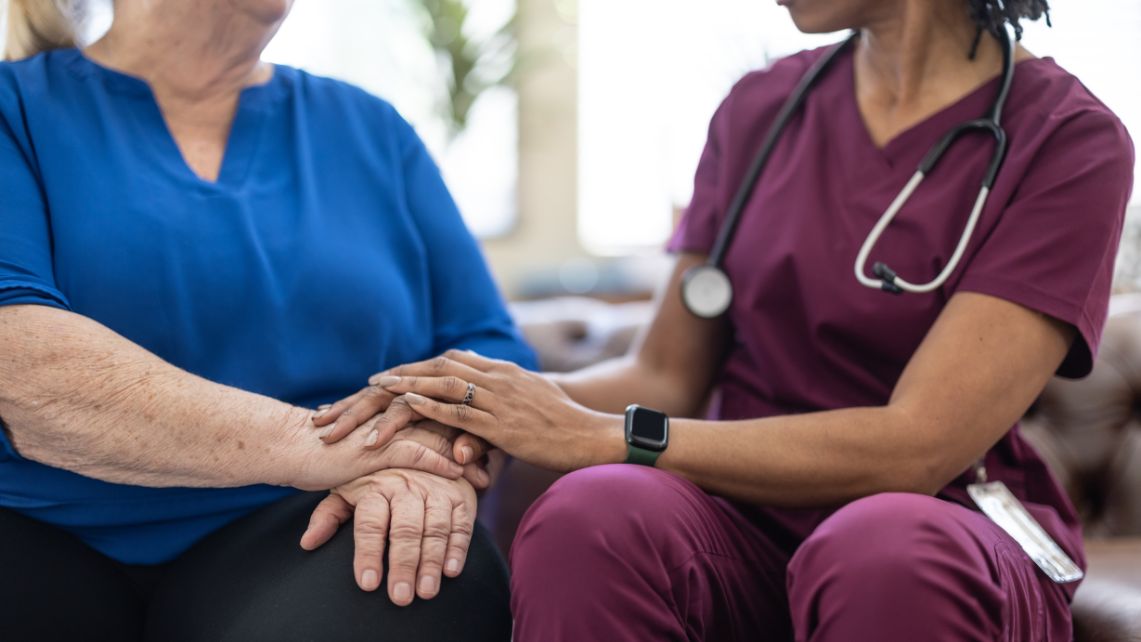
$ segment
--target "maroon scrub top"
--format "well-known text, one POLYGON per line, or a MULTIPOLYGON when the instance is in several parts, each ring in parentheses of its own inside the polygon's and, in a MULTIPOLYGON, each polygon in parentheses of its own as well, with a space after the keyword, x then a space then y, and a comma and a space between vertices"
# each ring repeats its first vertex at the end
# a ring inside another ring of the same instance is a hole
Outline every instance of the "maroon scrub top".
MULTIPOLYGON (((1133 178, 1133 147, 1121 122, 1074 77, 1048 58, 1019 62, 1003 118, 1010 150, 960 265, 941 289, 929 294, 892 295, 859 285, 852 271, 857 253, 872 227, 914 172, 924 153, 954 125, 986 114, 1000 86, 997 77, 880 147, 872 141, 855 102, 853 54, 849 47, 822 76, 784 132, 744 211, 724 266, 736 292, 729 316, 736 340, 719 374, 711 418, 737 419, 886 404, 903 369, 953 293, 967 290, 1005 299, 1072 324, 1079 333, 1058 374, 1077 378, 1088 374, 1106 318, 1114 261, 1133 178)), ((825 49, 797 54, 740 80, 716 112, 697 172, 693 200, 668 247, 674 252, 709 253, 728 206, 775 115, 802 76, 825 49)), ((865 269, 881 260, 912 283, 932 281, 946 263, 961 234, 993 150, 993 140, 982 134, 963 139, 947 154, 880 239, 865 269)), ((1006 482, 1072 556, 1081 559, 1079 523, 1064 493, 1015 426, 987 456, 989 477, 1006 482)), ((828 512, 755 509, 787 528, 794 542, 807 535, 828 512)), ((969 471, 941 493, 941 497, 971 506, 963 487, 974 479, 969 471)))

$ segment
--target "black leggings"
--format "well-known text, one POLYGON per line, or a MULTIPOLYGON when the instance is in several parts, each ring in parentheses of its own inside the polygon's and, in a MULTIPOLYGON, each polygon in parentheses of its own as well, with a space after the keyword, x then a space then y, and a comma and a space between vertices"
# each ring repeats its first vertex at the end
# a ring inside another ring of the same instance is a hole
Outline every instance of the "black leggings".
POLYGON ((394 607, 383 589, 367 594, 355 585, 352 568, 353 545, 351 524, 344 525, 333 539, 315 552, 303 552, 298 543, 312 510, 323 494, 310 493, 290 497, 257 511, 213 533, 176 560, 159 566, 128 566, 105 557, 64 531, 0 508, 0 637, 7 642, 38 641, 236 641, 445 641, 506 642, 511 636, 507 573, 498 551, 484 532, 477 529, 463 574, 457 579, 444 578, 439 595, 431 601, 416 600, 410 607, 394 607))

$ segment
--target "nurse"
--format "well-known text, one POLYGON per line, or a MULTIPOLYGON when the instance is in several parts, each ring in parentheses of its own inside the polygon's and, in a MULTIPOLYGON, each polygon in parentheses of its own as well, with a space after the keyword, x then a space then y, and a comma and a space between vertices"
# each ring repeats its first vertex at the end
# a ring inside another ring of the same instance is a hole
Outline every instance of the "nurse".
MULTIPOLYGON (((861 245, 931 146, 956 124, 986 115, 1001 87, 1001 31, 1047 12, 1042 0, 783 0, 802 32, 854 31, 859 35, 823 73, 787 126, 743 211, 740 227, 722 265, 736 293, 728 313, 710 320, 690 313, 681 297, 683 274, 707 261, 730 204, 779 109, 806 73, 830 48, 798 53, 741 79, 715 113, 695 180, 694 199, 668 247, 678 260, 651 324, 628 357, 565 376, 542 376, 465 351, 380 373, 370 381, 395 396, 381 423, 384 435, 413 417, 429 417, 463 429, 520 459, 567 472, 532 508, 519 529, 512 553, 515 638, 521 642, 603 640, 747 640, 876 641, 1070 640, 1073 582, 1055 582, 1039 569, 1014 539, 975 507, 967 488, 982 477, 1003 482, 1078 568, 1084 563, 1078 520, 1065 494, 1018 431, 1017 421, 1052 376, 1080 377, 1089 372, 1106 317, 1113 266, 1134 169, 1134 149, 1119 119, 1053 60, 1014 49, 1014 76, 1003 118, 1009 151, 959 265, 933 293, 895 295, 862 286, 852 274, 861 245), (629 403, 645 408, 622 416, 629 403)), ((876 244, 866 269, 880 261, 914 284, 930 282, 948 264, 977 196, 996 141, 978 133, 953 146, 876 244)), ((358 416, 380 411, 381 403, 356 400, 334 406, 332 416, 351 405, 358 416)))
POLYGON ((261 52, 288 14, 291 0, 114 0, 114 20, 106 36, 82 50, 74 47, 72 13, 88 4, 79 0, 9 0, 7 58, 0 70, 0 636, 5 641, 42 640, 509 640, 511 628, 506 569, 489 539, 475 527, 476 489, 490 481, 474 462, 462 467, 450 457, 456 430, 424 423, 370 454, 350 440, 326 447, 311 421, 313 409, 349 394, 374 371, 460 347, 532 364, 473 240, 422 141, 391 105, 347 84, 260 61, 261 52), (334 491, 340 532, 308 517, 328 494, 298 491, 334 491))

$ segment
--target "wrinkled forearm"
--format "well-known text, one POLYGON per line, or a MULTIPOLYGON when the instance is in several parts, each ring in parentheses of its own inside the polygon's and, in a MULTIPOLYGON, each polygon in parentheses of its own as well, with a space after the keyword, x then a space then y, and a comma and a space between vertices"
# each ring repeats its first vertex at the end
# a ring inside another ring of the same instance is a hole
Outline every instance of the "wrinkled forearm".
POLYGON ((316 466, 353 466, 361 457, 344 449, 329 449, 312 436, 308 411, 259 395, 221 385, 182 371, 89 319, 64 311, 38 306, 14 306, 0 310, 0 412, 13 445, 24 458, 110 482, 149 486, 231 487, 257 483, 310 486, 305 474, 316 466))

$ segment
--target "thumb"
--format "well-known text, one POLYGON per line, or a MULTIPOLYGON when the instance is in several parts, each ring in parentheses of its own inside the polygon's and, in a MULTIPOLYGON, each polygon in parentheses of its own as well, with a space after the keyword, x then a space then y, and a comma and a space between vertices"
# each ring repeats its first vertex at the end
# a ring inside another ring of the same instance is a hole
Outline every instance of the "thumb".
POLYGON ((490 444, 485 440, 472 434, 465 433, 457 437, 453 445, 453 457, 455 461, 461 464, 468 464, 480 461, 487 453, 491 448, 490 444))

